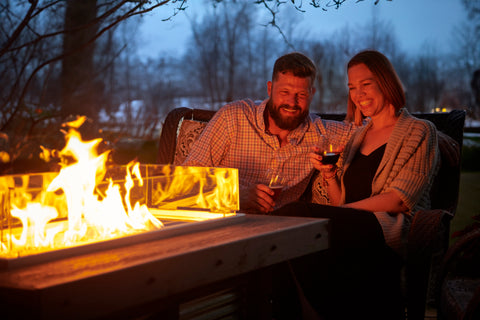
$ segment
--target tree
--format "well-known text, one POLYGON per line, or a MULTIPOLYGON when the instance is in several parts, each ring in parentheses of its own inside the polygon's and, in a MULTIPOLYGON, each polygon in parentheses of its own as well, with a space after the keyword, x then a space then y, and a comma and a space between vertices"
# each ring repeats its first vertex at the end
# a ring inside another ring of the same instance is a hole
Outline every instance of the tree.
POLYGON ((99 108, 95 103, 98 99, 94 91, 97 87, 92 80, 94 77, 94 59, 95 43, 88 40, 94 38, 100 26, 93 21, 97 18, 97 0, 86 0, 82 1, 68 0, 66 3, 63 44, 63 52, 65 56, 62 60, 62 71, 61 75, 62 95, 62 104, 61 113, 64 119, 71 114, 81 113, 91 118, 96 118, 95 110, 99 108))
POLYGON ((423 54, 416 58, 413 64, 410 87, 411 88, 409 98, 411 104, 410 107, 414 110, 424 112, 432 112, 432 110, 439 105, 440 95, 443 88, 443 82, 440 78, 439 74, 440 66, 439 59, 433 54, 429 54, 426 49, 423 54))
MULTIPOLYGON (((28 5, 24 2, 20 2, 14 5, 9 1, 0 7, 1 15, 10 19, 3 19, 2 32, 2 41, 3 45, 0 51, 0 59, 5 60, 10 59, 25 51, 33 50, 37 56, 43 56, 35 65, 31 60, 19 62, 18 70, 16 91, 19 91, 19 98, 13 101, 7 99, 2 106, 2 110, 10 110, 8 114, 3 113, 2 130, 9 124, 18 111, 30 85, 37 75, 47 67, 55 63, 63 60, 67 71, 63 72, 71 75, 70 69, 73 61, 83 52, 87 57, 91 56, 92 44, 102 35, 121 22, 129 18, 152 10, 170 2, 178 5, 177 10, 185 10, 185 1, 157 1, 153 3, 144 1, 111 0, 93 1, 67 1, 51 0, 47 1, 31 0, 28 5), (50 24, 51 16, 58 17, 65 14, 65 23, 50 24), (58 48, 64 38, 63 50, 58 48), (47 49, 41 52, 37 49, 42 46, 47 49), (32 24, 38 25, 44 28, 36 29, 32 24), (18 17, 21 13, 24 17, 18 17)), ((91 64, 91 58, 84 58, 80 64, 84 65, 91 64)))
MULTIPOLYGON (((361 26, 347 26, 338 30, 325 39, 318 39, 306 41, 293 37, 290 41, 294 47, 304 52, 313 59, 317 67, 317 93, 311 106, 311 111, 322 112, 346 112, 346 103, 348 95, 346 83, 346 64, 351 57, 360 50, 371 49, 379 50, 387 55, 396 66, 396 61, 402 56, 397 47, 397 42, 392 24, 383 21, 374 16, 372 20, 361 26)), ((306 32, 304 31, 291 34, 296 34, 302 37, 306 32)))
MULTIPOLYGON (((66 115, 73 113, 81 113, 91 102, 92 90, 101 87, 94 82, 94 43, 103 35, 129 18, 143 14, 163 5, 172 4, 174 8, 173 15, 184 9, 186 1, 160 1, 94 0, 82 1, 39 0, 17 1, 5 0, 0 5, 0 73, 1 77, 0 100, 0 132, 9 137, 7 147, 12 159, 22 156, 28 157, 32 155, 32 143, 38 147, 39 142, 55 143, 55 134, 51 133, 55 124, 59 124, 66 115)), ((96 113, 90 109, 89 115, 92 116, 96 113)))
POLYGON ((476 0, 470 1, 461 0, 467 13, 467 20, 455 27, 451 37, 452 49, 451 54, 442 62, 445 67, 445 72, 442 78, 449 79, 445 84, 441 100, 442 105, 449 107, 453 107, 458 106, 469 111, 469 116, 476 118, 480 116, 480 106, 476 105, 475 100, 475 93, 472 89, 471 84, 474 73, 480 66, 480 1, 476 0))
MULTIPOLYGON (((292 5, 288 8, 285 1, 262 1, 242 2, 225 0, 223 1, 212 1, 212 10, 204 16, 203 21, 191 21, 192 36, 186 57, 185 65, 189 66, 190 73, 200 88, 196 89, 199 95, 208 93, 212 106, 247 96, 262 100, 265 96, 265 83, 269 79, 272 65, 278 55, 294 50, 300 50, 308 52, 313 42, 305 37, 309 30, 298 30, 296 18, 290 14, 295 10, 303 12, 302 3, 296 1, 288 2, 292 5), (266 9, 263 15, 254 10, 259 5, 266 9), (262 66, 261 73, 258 66, 262 66), (230 23, 235 20, 235 24, 230 23)), ((325 99, 334 99, 333 106, 338 107, 344 95, 339 95, 334 91, 340 86, 344 86, 343 81, 338 79, 338 74, 343 74, 343 64, 339 69, 339 61, 343 61, 344 55, 339 56, 337 51, 329 50, 328 46, 313 44, 320 69, 319 79, 326 88, 320 88, 321 95, 316 95, 312 110, 323 110, 325 99), (320 53, 320 48, 329 51, 325 53, 320 53), (327 79, 323 73, 328 73, 327 79)), ((333 7, 338 8, 344 1, 313 1, 309 3, 314 7, 326 10, 333 7)), ((386 36, 376 42, 385 43, 386 36)), ((326 106, 332 109, 332 103, 328 102, 326 106)))
POLYGON ((197 94, 209 97, 212 106, 248 96, 254 99, 263 99, 266 95, 266 85, 264 79, 267 72, 271 72, 271 61, 275 59, 282 46, 276 46, 277 42, 264 27, 258 24, 258 16, 255 11, 255 7, 250 3, 244 3, 237 5, 226 1, 221 4, 214 6, 210 12, 204 16, 201 21, 191 21, 192 39, 188 46, 184 64, 188 66, 190 73, 198 86, 197 94))
MULTIPOLYGON (((67 115, 81 113, 95 119, 101 109, 105 120, 124 116, 122 129, 129 135, 151 135, 162 116, 177 103, 175 99, 179 96, 208 93, 211 105, 244 97, 262 99, 266 96, 265 83, 269 78, 274 59, 287 51, 300 50, 310 53, 319 68, 319 92, 313 105, 319 111, 344 110, 345 96, 344 62, 358 48, 357 37, 351 36, 352 29, 343 34, 341 40, 333 39, 314 41, 305 37, 307 33, 297 32, 297 25, 279 14, 281 8, 287 7, 293 11, 304 12, 303 1, 261 0, 242 1, 230 0, 211 0, 205 2, 213 5, 212 15, 200 22, 192 21, 193 41, 186 57, 163 57, 154 61, 141 61, 135 52, 133 40, 136 34, 132 29, 140 20, 134 18, 161 6, 171 5, 172 16, 188 8, 187 0, 84 0, 23 0, 19 1, 5 0, 0 5, 0 132, 9 136, 7 147, 13 158, 33 153, 32 143, 36 146, 54 142, 58 139, 52 134, 67 115), (135 107, 141 99, 143 116, 135 112, 135 107), (150 123, 143 122, 140 117, 151 119, 150 123), (142 122, 144 130, 134 125, 142 122)), ((379 28, 373 28, 369 38, 360 42, 387 52, 397 52, 393 35, 385 34, 388 24, 378 23, 379 28)), ((309 2, 310 7, 326 10, 339 8, 346 0, 315 0, 309 2)))
POLYGON ((468 14, 468 19, 474 24, 474 28, 478 31, 480 31, 480 1, 476 0, 462 0, 462 3, 465 9, 468 14))

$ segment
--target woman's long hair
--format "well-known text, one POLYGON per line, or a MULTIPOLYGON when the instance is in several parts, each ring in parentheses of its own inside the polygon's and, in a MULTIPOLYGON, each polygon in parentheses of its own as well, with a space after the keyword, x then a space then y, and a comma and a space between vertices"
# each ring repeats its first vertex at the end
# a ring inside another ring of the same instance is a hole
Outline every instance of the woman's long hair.
MULTIPOLYGON (((367 50, 358 53, 347 63, 347 71, 352 67, 363 63, 372 73, 376 79, 378 85, 387 102, 393 105, 396 111, 405 106, 406 100, 404 89, 402 84, 393 66, 386 56, 377 51, 371 50, 367 50)), ((348 99, 346 121, 353 122, 357 125, 361 125, 365 117, 361 113, 360 109, 355 106, 349 94, 348 99)))

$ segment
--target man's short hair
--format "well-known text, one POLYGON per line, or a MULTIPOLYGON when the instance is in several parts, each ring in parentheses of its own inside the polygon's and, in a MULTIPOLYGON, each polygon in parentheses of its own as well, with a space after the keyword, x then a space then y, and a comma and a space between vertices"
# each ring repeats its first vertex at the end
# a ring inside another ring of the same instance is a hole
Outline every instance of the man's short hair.
POLYGON ((276 79, 280 73, 283 74, 290 72, 296 77, 307 78, 307 77, 311 79, 312 86, 316 77, 316 68, 314 63, 306 56, 301 53, 297 52, 292 52, 279 57, 276 61, 274 65, 272 76, 272 81, 276 80, 276 79))

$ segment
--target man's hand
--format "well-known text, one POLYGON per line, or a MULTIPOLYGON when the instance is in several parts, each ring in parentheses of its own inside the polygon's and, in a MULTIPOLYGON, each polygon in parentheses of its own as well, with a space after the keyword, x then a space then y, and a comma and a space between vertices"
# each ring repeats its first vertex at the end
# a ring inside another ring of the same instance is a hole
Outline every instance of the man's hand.
POLYGON ((275 205, 273 198, 274 193, 268 186, 261 184, 256 184, 242 189, 240 193, 240 204, 241 210, 251 213, 268 213, 272 211, 275 205))

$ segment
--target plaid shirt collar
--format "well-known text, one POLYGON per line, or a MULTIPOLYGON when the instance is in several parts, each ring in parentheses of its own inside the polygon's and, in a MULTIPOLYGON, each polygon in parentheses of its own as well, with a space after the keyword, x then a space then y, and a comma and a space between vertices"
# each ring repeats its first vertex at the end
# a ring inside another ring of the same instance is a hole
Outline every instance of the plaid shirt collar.
MULTIPOLYGON (((295 129, 290 132, 287 137, 288 141, 291 145, 298 145, 302 140, 312 124, 312 120, 309 114, 304 121, 295 129)), ((264 135, 273 136, 266 128, 264 115, 267 103, 269 99, 265 99, 260 105, 258 105, 255 111, 256 123, 257 126, 264 135)))

